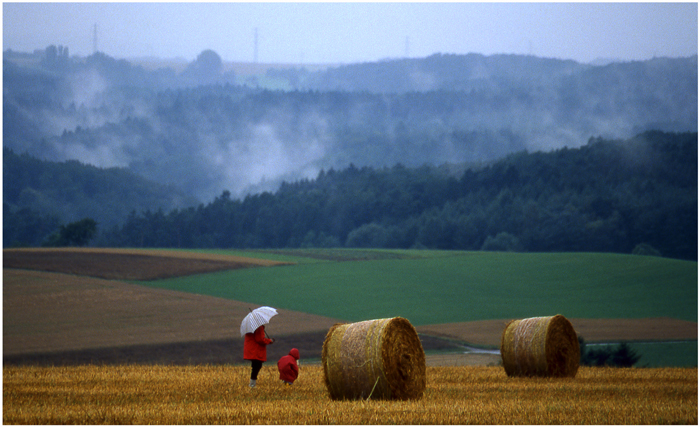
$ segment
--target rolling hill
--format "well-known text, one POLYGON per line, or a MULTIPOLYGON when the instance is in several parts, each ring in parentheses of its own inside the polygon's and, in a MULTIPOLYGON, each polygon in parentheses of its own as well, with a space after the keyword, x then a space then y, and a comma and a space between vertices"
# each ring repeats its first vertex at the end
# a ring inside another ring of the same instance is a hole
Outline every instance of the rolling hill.
MULTIPOLYGON (((318 359, 327 329, 336 322, 399 316, 407 318, 416 326, 432 364, 496 364, 498 356, 479 353, 460 356, 466 344, 497 348, 504 324, 508 319, 560 313, 570 318, 578 333, 591 342, 682 340, 683 344, 674 344, 665 353, 684 353, 677 363, 687 363, 687 352, 694 352, 697 359, 697 263, 647 257, 599 255, 544 254, 531 255, 430 251, 316 250, 279 253, 266 252, 117 250, 42 250, 62 257, 74 252, 85 276, 57 272, 55 266, 68 264, 22 264, 21 255, 30 261, 36 250, 4 250, 4 359, 6 364, 241 363, 242 345, 235 322, 257 305, 274 305, 281 313, 268 327, 279 345, 270 347, 270 358, 280 357, 292 347, 300 348, 305 359, 318 359), (136 264, 144 278, 150 265, 159 270, 165 264, 197 267, 184 277, 126 283, 114 276, 121 264, 124 277, 133 276, 136 264), (123 256, 127 254, 149 260, 149 264, 115 263, 109 280, 100 279, 94 266, 104 264, 105 256, 123 256), (215 272, 220 266, 211 263, 212 273, 202 272, 200 264, 187 264, 188 259, 249 263, 247 268, 215 272), (253 267, 255 257, 264 260, 258 264, 278 266, 253 267)), ((655 363, 668 363, 668 354, 655 363)))

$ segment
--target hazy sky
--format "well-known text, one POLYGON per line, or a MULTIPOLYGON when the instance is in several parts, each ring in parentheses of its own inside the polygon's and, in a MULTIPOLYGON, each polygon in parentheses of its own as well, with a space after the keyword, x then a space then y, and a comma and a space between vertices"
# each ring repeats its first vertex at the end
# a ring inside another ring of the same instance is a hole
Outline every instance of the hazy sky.
POLYGON ((52 44, 68 46, 71 55, 87 56, 93 52, 93 28, 97 25, 97 49, 115 58, 151 56, 192 60, 204 49, 213 49, 226 61, 254 61, 255 28, 258 30, 258 62, 350 63, 402 57, 424 57, 435 53, 528 54, 587 62, 600 58, 615 58, 625 60, 641 60, 659 56, 679 57, 697 54, 698 38, 698 3, 276 3, 3 3, 3 49, 30 52, 52 44))

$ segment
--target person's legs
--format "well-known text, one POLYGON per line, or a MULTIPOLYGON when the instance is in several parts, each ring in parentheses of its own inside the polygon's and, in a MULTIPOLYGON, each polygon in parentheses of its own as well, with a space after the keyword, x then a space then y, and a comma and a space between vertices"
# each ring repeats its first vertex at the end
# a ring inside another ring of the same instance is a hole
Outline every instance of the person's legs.
POLYGON ((252 369, 251 378, 252 380, 256 380, 259 372, 262 368, 263 362, 259 360, 252 360, 251 362, 252 369))
POLYGON ((254 387, 255 386, 258 374, 262 367, 263 363, 262 361, 258 360, 252 360, 251 363, 251 369, 252 367, 250 382, 250 387, 254 387))

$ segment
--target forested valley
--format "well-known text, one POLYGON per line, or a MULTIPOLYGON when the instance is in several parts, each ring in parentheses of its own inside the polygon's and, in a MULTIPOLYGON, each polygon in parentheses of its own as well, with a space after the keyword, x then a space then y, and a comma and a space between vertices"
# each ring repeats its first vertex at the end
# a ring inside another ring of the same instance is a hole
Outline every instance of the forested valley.
MULTIPOLYGON (((99 233, 93 245, 124 247, 237 248, 359 247, 531 251, 591 251, 647 254, 697 260, 697 133, 665 133, 651 130, 628 140, 605 140, 593 137, 581 148, 532 153, 518 152, 487 166, 470 168, 459 176, 448 166, 409 168, 399 164, 385 168, 359 167, 321 171, 316 178, 283 183, 277 191, 253 194, 237 200, 227 190, 207 204, 169 209, 132 209, 123 222, 99 233)), ((20 167, 24 170, 25 196, 34 176, 41 177, 54 192, 35 190, 33 195, 46 194, 45 199, 73 180, 72 189, 81 181, 88 188, 113 188, 93 200, 93 205, 122 212, 138 199, 140 180, 124 180, 126 171, 108 170, 96 174, 96 168, 73 162, 43 165, 46 170, 55 170, 54 174, 40 173, 42 162, 5 151, 5 170, 20 167)), ((15 214, 5 205, 4 237, 6 247, 29 232, 34 245, 60 223, 57 218, 26 209, 15 214)), ((154 205, 164 202, 161 191, 143 196, 154 205)), ((73 198, 84 192, 88 189, 76 190, 73 198)), ((11 199, 16 190, 4 196, 11 199)))
POLYGON ((152 70, 98 53, 85 58, 71 57, 56 47, 34 55, 5 52, 3 75, 3 147, 44 160, 61 161, 74 159, 99 167, 122 167, 155 182, 174 185, 204 203, 228 189, 235 198, 256 192, 277 190, 281 182, 315 177, 321 169, 344 169, 351 164, 379 168, 402 164, 408 166, 487 163, 517 151, 546 151, 585 144, 590 137, 628 138, 650 129, 671 132, 697 131, 697 58, 657 58, 653 60, 595 66, 568 61, 515 55, 434 55, 426 58, 394 60, 340 66, 311 72, 296 68, 280 70, 270 69, 253 85, 248 77, 235 75, 213 51, 205 51, 179 74, 169 67, 152 70))
POLYGON ((265 192, 234 200, 226 191, 206 205, 169 211, 132 212, 125 224, 106 233, 101 243, 108 246, 148 247, 228 248, 365 247, 390 248, 424 248, 513 251, 586 251, 636 253, 697 260, 697 133, 672 134, 657 132, 647 132, 629 140, 611 141, 592 139, 583 147, 544 153, 516 153, 479 170, 469 169, 457 179, 444 169, 432 167, 412 168, 396 165, 390 168, 351 167, 341 170, 321 171, 315 179, 284 183, 275 193, 265 192))
POLYGON ((234 74, 213 51, 205 51, 180 72, 168 68, 150 69, 98 53, 85 58, 69 57, 66 48, 53 46, 30 54, 5 51, 3 65, 3 223, 5 247, 48 244, 57 227, 89 217, 97 223, 93 246, 257 248, 325 247, 329 246, 534 251, 601 251, 650 254, 697 260, 697 56, 595 66, 568 61, 513 55, 444 55, 338 66, 312 71, 302 68, 271 68, 256 78, 234 74))

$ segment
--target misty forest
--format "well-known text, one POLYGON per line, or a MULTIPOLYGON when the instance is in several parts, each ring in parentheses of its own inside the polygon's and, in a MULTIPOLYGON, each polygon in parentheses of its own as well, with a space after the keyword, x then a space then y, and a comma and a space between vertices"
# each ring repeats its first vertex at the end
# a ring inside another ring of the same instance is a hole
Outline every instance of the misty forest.
POLYGON ((191 64, 143 63, 112 58, 99 52, 87 57, 70 56, 66 46, 52 46, 30 53, 4 51, 3 65, 3 247, 77 245, 132 247, 229 248, 365 247, 524 251, 587 251, 631 253, 697 260, 697 56, 598 65, 520 55, 445 55, 331 66, 277 65, 258 66, 255 72, 223 62, 216 52, 205 50, 191 64))

